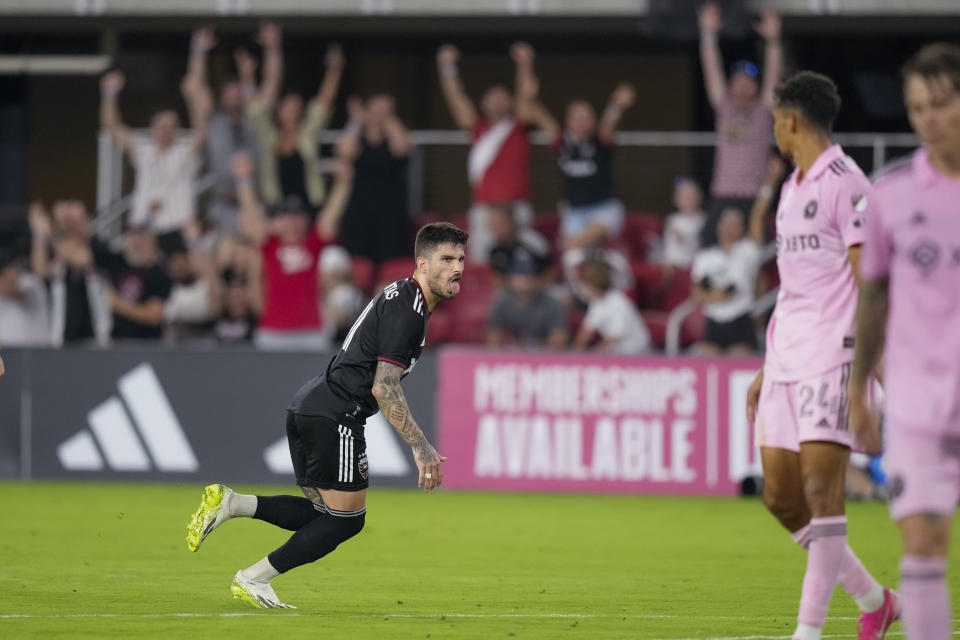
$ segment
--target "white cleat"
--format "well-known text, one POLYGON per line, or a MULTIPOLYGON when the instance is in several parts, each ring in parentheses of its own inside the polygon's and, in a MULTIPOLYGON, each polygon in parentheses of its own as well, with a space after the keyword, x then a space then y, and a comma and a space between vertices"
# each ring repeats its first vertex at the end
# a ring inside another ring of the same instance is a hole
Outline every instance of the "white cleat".
POLYGON ((231 592, 234 598, 241 600, 257 608, 281 608, 296 609, 296 607, 281 602, 269 583, 252 581, 243 576, 241 569, 236 574, 231 585, 231 592))
POLYGON ((229 507, 230 501, 234 493, 230 488, 220 484, 215 484, 205 487, 200 505, 187 525, 188 532, 186 540, 190 551, 195 552, 210 533, 224 522, 230 518, 229 507))

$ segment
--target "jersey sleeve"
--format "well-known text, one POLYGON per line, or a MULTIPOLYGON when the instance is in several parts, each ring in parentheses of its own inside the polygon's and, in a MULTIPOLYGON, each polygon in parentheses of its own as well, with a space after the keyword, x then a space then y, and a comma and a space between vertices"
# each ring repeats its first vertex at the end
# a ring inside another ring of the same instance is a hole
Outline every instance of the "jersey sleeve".
POLYGON ((864 244, 865 228, 867 219, 874 216, 875 202, 874 191, 868 180, 862 176, 846 178, 838 185, 834 206, 835 223, 845 247, 864 244))
POLYGON ((890 264, 893 248, 891 236, 882 211, 882 206, 879 200, 878 192, 874 191, 874 196, 878 201, 872 211, 872 215, 864 224, 865 235, 858 267, 862 278, 869 280, 876 280, 889 276, 890 264))
POLYGON ((378 347, 377 360, 388 362, 406 369, 411 365, 414 350, 420 345, 424 338, 424 319, 412 306, 404 303, 406 296, 399 296, 390 300, 384 300, 379 322, 378 347))

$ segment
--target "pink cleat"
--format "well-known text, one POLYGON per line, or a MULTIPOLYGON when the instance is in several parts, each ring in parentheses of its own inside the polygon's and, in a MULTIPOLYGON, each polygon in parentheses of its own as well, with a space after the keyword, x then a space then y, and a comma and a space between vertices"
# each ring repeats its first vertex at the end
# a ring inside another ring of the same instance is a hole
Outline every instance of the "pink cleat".
POLYGON ((884 589, 884 603, 878 610, 868 613, 864 612, 859 619, 857 640, 882 640, 885 636, 886 632, 893 622, 900 619, 901 611, 901 605, 900 596, 895 592, 889 589, 884 589))

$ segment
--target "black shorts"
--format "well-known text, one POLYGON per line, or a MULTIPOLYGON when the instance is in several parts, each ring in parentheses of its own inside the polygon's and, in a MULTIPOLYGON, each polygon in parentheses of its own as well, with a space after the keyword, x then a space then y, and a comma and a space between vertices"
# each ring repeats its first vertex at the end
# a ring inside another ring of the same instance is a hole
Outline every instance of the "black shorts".
POLYGON ((303 415, 287 410, 286 431, 293 465, 298 485, 343 491, 361 491, 368 487, 368 466, 363 431, 342 426, 324 417, 303 415))
POLYGON ((707 318, 702 340, 707 343, 711 343, 722 349, 727 349, 734 345, 745 345, 756 351, 759 347, 757 336, 756 327, 750 314, 745 314, 728 322, 720 323, 707 318))

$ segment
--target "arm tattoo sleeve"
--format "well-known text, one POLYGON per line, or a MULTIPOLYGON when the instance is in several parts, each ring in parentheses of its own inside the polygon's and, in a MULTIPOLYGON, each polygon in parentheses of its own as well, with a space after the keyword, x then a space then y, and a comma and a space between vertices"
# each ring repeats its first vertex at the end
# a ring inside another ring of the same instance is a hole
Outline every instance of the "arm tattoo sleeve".
POLYGON ((856 323, 857 330, 852 378, 852 384, 864 385, 874 367, 879 360, 884 344, 888 307, 888 281, 864 281, 860 283, 856 323))
POLYGON ((401 436, 413 449, 419 460, 431 461, 438 456, 434 449, 427 440, 413 418, 400 384, 402 369, 398 366, 384 361, 380 361, 377 368, 373 389, 373 394, 383 414, 401 436))

